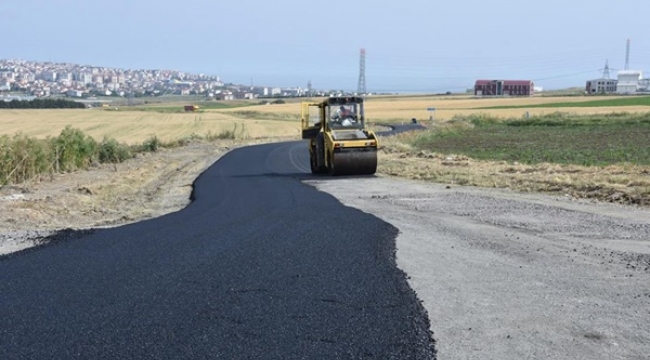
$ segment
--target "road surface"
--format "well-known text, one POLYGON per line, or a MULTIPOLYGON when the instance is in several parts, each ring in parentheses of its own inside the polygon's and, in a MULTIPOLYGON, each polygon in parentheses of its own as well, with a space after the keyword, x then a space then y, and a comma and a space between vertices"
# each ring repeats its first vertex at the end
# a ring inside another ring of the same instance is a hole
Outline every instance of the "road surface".
POLYGON ((64 231, 47 245, 0 257, 0 359, 184 359, 211 358, 234 359, 313 359, 336 358, 427 359, 436 357, 427 314, 395 262, 397 228, 371 215, 342 205, 337 199, 300 182, 310 177, 305 141, 247 147, 231 151, 200 176, 194 184, 193 201, 186 209, 162 217, 121 227, 80 232, 64 231))

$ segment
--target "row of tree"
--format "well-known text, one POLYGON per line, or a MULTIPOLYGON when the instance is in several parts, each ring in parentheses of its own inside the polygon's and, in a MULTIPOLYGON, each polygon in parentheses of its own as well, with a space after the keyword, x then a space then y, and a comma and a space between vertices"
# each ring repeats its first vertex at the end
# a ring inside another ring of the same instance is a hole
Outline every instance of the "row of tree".
POLYGON ((15 99, 10 101, 0 101, 0 109, 55 109, 68 108, 66 109, 75 108, 85 108, 85 104, 65 99, 44 99, 22 100, 17 100, 15 99))

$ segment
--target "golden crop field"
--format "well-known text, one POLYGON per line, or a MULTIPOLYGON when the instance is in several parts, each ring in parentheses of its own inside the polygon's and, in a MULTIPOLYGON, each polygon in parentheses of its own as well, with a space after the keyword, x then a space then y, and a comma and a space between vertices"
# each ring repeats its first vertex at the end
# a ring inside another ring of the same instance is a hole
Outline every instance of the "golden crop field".
POLYGON ((300 125, 298 121, 247 119, 221 112, 213 111, 198 113, 162 113, 151 111, 111 111, 95 109, 54 109, 50 110, 0 110, 0 135, 12 135, 18 133, 40 138, 57 135, 69 124, 100 141, 105 135, 130 144, 139 143, 154 135, 164 141, 177 139, 194 135, 218 134, 224 131, 235 131, 237 137, 242 138, 275 137, 291 135, 298 137, 300 125))
MULTIPOLYGON (((468 96, 448 96, 444 97, 436 96, 425 97, 417 96, 407 97, 391 96, 383 97, 368 97, 365 106, 367 119, 371 122, 392 121, 402 121, 406 122, 413 118, 426 121, 432 114, 426 108, 435 108, 434 116, 435 120, 442 121, 451 119, 455 115, 465 115, 481 113, 499 117, 521 117, 527 112, 532 115, 562 112, 581 114, 590 114, 620 112, 645 112, 650 111, 648 106, 602 107, 568 107, 558 108, 554 107, 525 109, 521 108, 511 109, 479 109, 484 107, 507 106, 522 106, 548 104, 561 102, 565 103, 617 99, 613 96, 542 97, 514 98, 487 98, 479 99, 468 96)), ((258 106, 246 108, 262 114, 300 114, 300 102, 293 102, 285 104, 277 105, 258 106)), ((217 110, 224 113, 240 111, 242 108, 217 110)), ((313 99, 317 102, 321 99, 313 99)))
POLYGON ((384 120, 396 120, 400 119, 407 121, 413 118, 427 120, 432 114, 435 120, 445 121, 450 119, 455 115, 465 115, 481 113, 499 117, 521 117, 527 112, 532 115, 562 112, 581 114, 589 114, 619 112, 648 112, 650 108, 646 106, 602 107, 565 107, 561 108, 551 107, 547 108, 539 107, 527 109, 523 108, 509 109, 478 109, 485 107, 508 106, 524 106, 557 103, 579 102, 612 99, 617 97, 600 97, 596 96, 584 97, 538 97, 516 98, 472 98, 468 96, 461 96, 457 97, 422 97, 400 98, 370 98, 366 104, 366 114, 368 119, 377 121, 384 120), (429 112, 426 108, 436 108, 435 112, 429 112))
MULTIPOLYGON (((192 134, 203 135, 235 130, 237 138, 283 137, 292 136, 299 140, 300 99, 293 99, 285 104, 255 105, 217 109, 209 109, 196 113, 156 111, 155 107, 150 107, 147 111, 122 108, 118 111, 100 109, 62 110, 0 110, 0 135, 11 135, 18 133, 41 138, 58 135, 66 125, 72 125, 100 141, 105 135, 127 143, 139 143, 154 135, 164 141, 186 137, 192 134)), ((649 106, 601 107, 545 107, 505 109, 479 109, 484 107, 503 106, 524 106, 568 102, 580 102, 607 99, 611 100, 618 97, 541 97, 519 98, 490 98, 478 99, 467 96, 404 96, 368 97, 366 104, 366 116, 369 122, 407 122, 411 119, 428 120, 432 114, 426 108, 435 108, 434 119, 439 122, 450 119, 455 115, 465 115, 481 113, 499 117, 521 117, 527 112, 532 115, 560 112, 586 114, 621 112, 646 112, 650 110, 649 106)))

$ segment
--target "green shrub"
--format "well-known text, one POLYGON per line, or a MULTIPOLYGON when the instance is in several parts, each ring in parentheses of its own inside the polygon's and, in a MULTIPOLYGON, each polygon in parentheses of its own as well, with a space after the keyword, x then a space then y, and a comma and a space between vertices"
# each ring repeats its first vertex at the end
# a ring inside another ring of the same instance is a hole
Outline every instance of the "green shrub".
POLYGON ((91 163, 97 147, 96 141, 91 137, 84 134, 81 130, 73 128, 69 124, 61 133, 61 134, 52 140, 52 145, 56 157, 57 169, 64 171, 70 171, 87 168, 91 163))
POLYGON ((159 138, 155 135, 152 135, 152 136, 143 142, 140 148, 141 151, 148 152, 156 152, 161 146, 161 142, 159 138))
POLYGON ((54 158, 46 142, 41 140, 33 139, 21 134, 18 134, 11 138, 5 135, 0 138, 0 183, 4 184, 22 182, 32 178, 39 174, 53 171, 52 166, 54 158))
POLYGON ((123 144, 118 143, 115 139, 104 137, 98 148, 98 158, 101 163, 119 163, 131 158, 132 158, 132 154, 128 146, 123 144))

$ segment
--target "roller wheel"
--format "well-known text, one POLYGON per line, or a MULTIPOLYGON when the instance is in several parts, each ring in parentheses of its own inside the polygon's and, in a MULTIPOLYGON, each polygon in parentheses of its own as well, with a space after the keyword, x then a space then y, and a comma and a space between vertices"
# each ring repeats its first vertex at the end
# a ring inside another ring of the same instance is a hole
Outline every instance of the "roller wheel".
POLYGON ((375 174, 377 166, 377 155, 375 151, 352 151, 348 152, 338 152, 331 155, 328 160, 328 165, 327 167, 331 175, 368 175, 375 174))
POLYGON ((321 166, 319 167, 317 164, 317 160, 313 153, 314 152, 310 152, 310 165, 311 173, 314 174, 322 174, 327 172, 327 167, 321 166))

